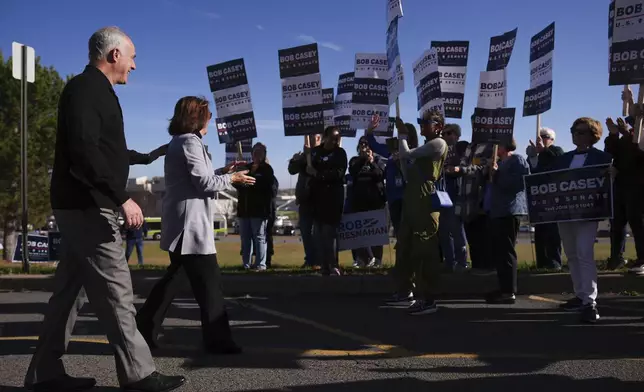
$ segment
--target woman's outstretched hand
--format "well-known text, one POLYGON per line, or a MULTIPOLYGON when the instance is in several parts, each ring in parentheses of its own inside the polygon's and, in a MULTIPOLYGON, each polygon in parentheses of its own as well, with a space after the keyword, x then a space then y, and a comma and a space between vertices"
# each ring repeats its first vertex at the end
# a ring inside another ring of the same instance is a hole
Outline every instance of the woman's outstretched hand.
POLYGON ((246 170, 244 171, 236 172, 232 174, 231 182, 234 184, 245 185, 254 185, 255 183, 255 178, 250 176, 245 175, 250 171, 246 170))

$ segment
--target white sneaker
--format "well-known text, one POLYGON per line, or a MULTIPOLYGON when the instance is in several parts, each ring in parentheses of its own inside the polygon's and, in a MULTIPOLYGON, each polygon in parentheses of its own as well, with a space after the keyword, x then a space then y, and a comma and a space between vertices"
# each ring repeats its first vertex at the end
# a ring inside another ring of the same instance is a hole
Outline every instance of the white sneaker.
POLYGON ((367 263, 366 267, 369 268, 371 268, 375 266, 376 264, 376 260, 377 259, 373 258, 367 263))
POLYGON ((354 260, 353 264, 353 268, 361 268, 362 264, 359 260, 354 260))
POLYGON ((644 261, 640 261, 638 260, 633 266, 629 268, 628 272, 639 276, 644 276, 644 261))

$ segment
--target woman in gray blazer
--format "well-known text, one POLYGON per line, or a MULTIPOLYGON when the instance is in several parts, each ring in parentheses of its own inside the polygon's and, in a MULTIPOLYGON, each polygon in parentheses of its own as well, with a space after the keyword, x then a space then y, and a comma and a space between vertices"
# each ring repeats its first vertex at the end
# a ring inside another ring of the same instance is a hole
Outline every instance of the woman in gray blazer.
MULTIPOLYGON (((203 341, 206 351, 216 354, 226 354, 237 353, 242 351, 233 341, 224 304, 219 267, 217 261, 213 228, 213 213, 210 201, 217 191, 227 189, 233 184, 254 185, 255 179, 245 175, 247 171, 236 172, 232 174, 216 175, 210 159, 202 141, 212 116, 206 99, 190 96, 179 99, 169 126, 169 132, 172 137, 165 159, 164 167, 166 191, 163 199, 161 248, 169 252, 171 265, 163 279, 157 283, 137 317, 137 323, 140 331, 150 346, 155 347, 154 331, 163 320, 156 316, 165 314, 165 309, 160 309, 174 293, 170 285, 180 267, 184 267, 201 312, 203 341)), ((227 173, 234 167, 230 166, 223 170, 227 173)))

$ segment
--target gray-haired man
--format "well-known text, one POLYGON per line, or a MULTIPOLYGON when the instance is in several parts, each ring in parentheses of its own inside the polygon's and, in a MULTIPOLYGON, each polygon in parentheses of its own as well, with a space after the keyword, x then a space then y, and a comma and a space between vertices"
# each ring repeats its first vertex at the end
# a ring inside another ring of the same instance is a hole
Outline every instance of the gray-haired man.
MULTIPOLYGON (((535 226, 535 247, 537 268, 543 268, 560 270, 562 265, 561 254, 562 250, 561 239, 559 233, 559 229, 557 224, 541 224, 535 226)), ((556 136, 555 131, 549 128, 541 128, 539 132, 539 137, 535 144, 531 139, 526 151, 531 167, 531 173, 545 172, 552 169, 552 165, 556 161, 557 157, 564 154, 563 149, 554 145, 556 136)))
POLYGON ((62 255, 55 274, 55 286, 43 323, 43 329, 25 379, 25 386, 36 391, 81 391, 93 387, 97 381, 91 378, 75 378, 66 374, 61 357, 65 353, 78 312, 84 301, 79 294, 84 289, 115 354, 118 380, 124 391, 171 391, 185 382, 182 376, 165 376, 157 373, 149 348, 136 327, 131 276, 126 262, 117 220, 117 211, 122 210, 127 227, 138 228, 143 224, 143 215, 138 205, 130 199, 125 190, 130 164, 143 163, 145 157, 127 149, 121 108, 112 86, 126 83, 130 72, 135 69, 135 48, 129 37, 116 27, 108 27, 95 32, 89 40, 89 64, 82 73, 68 82, 60 98, 55 156, 51 185, 51 203, 61 234, 62 255))

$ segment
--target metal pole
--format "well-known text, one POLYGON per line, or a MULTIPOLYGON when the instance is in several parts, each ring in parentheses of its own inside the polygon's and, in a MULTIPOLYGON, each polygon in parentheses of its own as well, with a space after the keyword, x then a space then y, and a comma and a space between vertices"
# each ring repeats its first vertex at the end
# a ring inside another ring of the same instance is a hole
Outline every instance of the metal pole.
POLYGON ((27 134, 28 130, 27 121, 27 104, 28 100, 27 89, 27 46, 23 44, 22 49, 21 99, 21 182, 22 216, 22 250, 23 272, 28 273, 30 268, 29 264, 28 233, 28 208, 27 191, 28 187, 27 180, 27 145, 28 141, 27 134))

